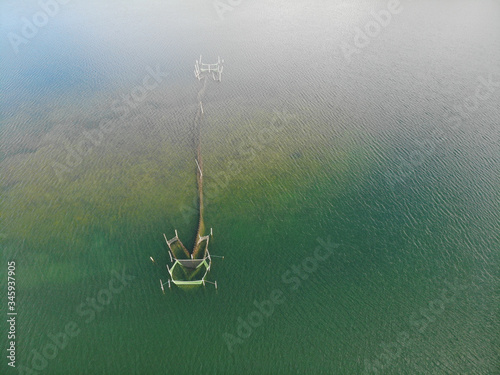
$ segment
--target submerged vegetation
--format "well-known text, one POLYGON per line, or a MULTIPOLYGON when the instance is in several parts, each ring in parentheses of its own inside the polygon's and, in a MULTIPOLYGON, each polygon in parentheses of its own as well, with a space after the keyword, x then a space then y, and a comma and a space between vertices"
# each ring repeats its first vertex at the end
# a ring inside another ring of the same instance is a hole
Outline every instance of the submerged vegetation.
MULTIPOLYGON (((183 126, 192 116, 194 106, 160 111, 154 106, 146 106, 118 131, 107 138, 59 181, 54 173, 53 163, 65 159, 68 154, 57 135, 61 128, 56 126, 28 152, 7 153, 0 163, 2 200, 0 213, 3 220, 2 246, 9 250, 9 243, 23 243, 23 250, 34 265, 43 263, 44 253, 59 254, 60 258, 52 261, 64 264, 75 257, 84 257, 98 269, 115 261, 111 251, 99 252, 104 247, 119 250, 121 246, 131 246, 131 238, 136 246, 157 233, 171 233, 177 226, 182 225, 180 236, 195 232, 199 222, 195 210, 197 199, 195 168, 190 140, 192 130, 183 126)), ((207 221, 219 223, 242 219, 252 213, 261 218, 263 223, 281 215, 282 220, 295 211, 302 210, 300 199, 325 181, 335 180, 338 188, 332 195, 339 193, 355 178, 361 178, 376 160, 374 146, 358 142, 356 132, 342 132, 330 124, 321 123, 312 112, 303 110, 299 113, 240 106, 238 112, 228 113, 212 111, 210 102, 205 105, 206 123, 203 127, 203 154, 206 173, 204 195, 207 221)), ((69 130, 64 132, 67 142, 74 146, 80 139, 69 130)), ((189 248, 193 247, 195 238, 183 243, 189 248)), ((34 272, 32 277, 39 277, 40 273, 34 272)))

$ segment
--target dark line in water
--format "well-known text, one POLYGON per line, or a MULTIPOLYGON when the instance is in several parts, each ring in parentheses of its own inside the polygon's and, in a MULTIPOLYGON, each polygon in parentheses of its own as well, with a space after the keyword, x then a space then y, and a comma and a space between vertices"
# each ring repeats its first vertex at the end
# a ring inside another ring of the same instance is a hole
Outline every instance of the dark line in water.
POLYGON ((205 76, 202 87, 198 93, 197 97, 199 105, 194 122, 194 132, 196 152, 196 159, 198 163, 197 168, 197 181, 199 197, 199 219, 198 228, 195 239, 193 253, 193 258, 197 258, 199 250, 204 246, 198 246, 198 240, 201 236, 202 232, 204 232, 205 228, 203 216, 204 209, 203 200, 203 162, 201 148, 201 125, 203 116, 202 101, 206 87, 207 77, 205 76))

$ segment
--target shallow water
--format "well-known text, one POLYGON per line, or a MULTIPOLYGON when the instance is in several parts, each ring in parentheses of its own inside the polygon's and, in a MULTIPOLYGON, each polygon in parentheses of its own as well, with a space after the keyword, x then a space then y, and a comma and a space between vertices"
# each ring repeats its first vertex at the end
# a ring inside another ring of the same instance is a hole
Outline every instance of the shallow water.
MULTIPOLYGON (((374 19, 370 12, 387 8, 386 2, 242 2, 219 18, 212 2, 149 1, 151 2, 72 1, 65 5, 15 54, 7 38, 2 38, 0 130, 1 242, 3 264, 15 259, 17 287, 17 364, 50 374, 340 374, 379 373, 492 374, 498 366, 498 302, 493 296, 498 287, 499 157, 498 131, 500 88, 492 84, 489 98, 470 103, 483 78, 500 82, 500 5, 492 1, 405 2, 382 32, 348 61, 339 46, 353 42, 355 31, 374 19), (166 281, 168 256, 162 233, 172 238, 175 228, 186 247, 192 247, 197 226, 193 125, 200 85, 191 71, 201 52, 206 63, 224 58, 223 82, 208 82, 203 105, 205 116, 202 131, 205 185, 205 225, 214 230, 210 251, 226 258, 214 260, 209 278, 220 286, 161 293, 159 279, 166 281), (53 358, 37 364, 36 357, 70 321, 80 329, 53 358), (152 70, 157 75, 156 88, 140 90, 152 70), (111 286, 125 270, 124 288, 114 292, 111 286)), ((22 30, 22 17, 32 17, 39 9, 38 3, 7 1, 1 3, 1 35, 22 30)), ((7 374, 16 372, 3 360, 1 365, 7 374)))

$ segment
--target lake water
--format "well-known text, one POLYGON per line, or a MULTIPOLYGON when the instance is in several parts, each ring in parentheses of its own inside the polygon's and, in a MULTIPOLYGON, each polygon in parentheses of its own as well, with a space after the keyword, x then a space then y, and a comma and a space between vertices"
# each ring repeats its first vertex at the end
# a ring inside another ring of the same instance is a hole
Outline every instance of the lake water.
MULTIPOLYGON (((383 1, 165 1, 71 1, 43 10, 38 2, 5 0, 1 4, 0 147, 2 312, 7 310, 7 262, 16 261, 16 368, 9 367, 5 354, 0 365, 4 374, 494 374, 499 369, 498 270, 499 229, 500 3, 484 0, 402 2, 398 7, 383 1), (208 280, 219 283, 190 291, 174 288, 161 294, 160 279, 166 282, 168 257, 162 233, 173 238, 175 228, 186 245, 192 246, 196 229, 196 171, 193 126, 201 83, 193 76, 194 65, 200 54, 204 63, 224 59, 222 82, 208 81, 203 102, 205 116, 201 132, 205 182, 205 225, 214 230, 210 251, 226 258, 214 259, 208 280), (26 26, 25 18, 40 26, 26 26)), ((5 322, 0 340, 4 355, 9 347, 5 322)))

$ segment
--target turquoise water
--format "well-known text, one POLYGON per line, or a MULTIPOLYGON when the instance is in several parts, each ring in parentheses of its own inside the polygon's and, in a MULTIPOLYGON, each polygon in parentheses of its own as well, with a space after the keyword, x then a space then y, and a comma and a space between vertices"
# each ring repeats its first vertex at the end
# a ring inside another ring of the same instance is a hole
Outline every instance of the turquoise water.
MULTIPOLYGON (((2 360, 2 373, 23 373, 27 367, 44 374, 424 374, 494 374, 498 368, 499 131, 500 21, 497 2, 481 1, 402 3, 402 9, 370 43, 347 61, 340 46, 344 42, 352 44, 356 30, 374 19, 370 12, 387 8, 386 2, 256 2, 242 2, 219 17, 211 2, 147 1, 68 2, 15 54, 7 38, 2 38, 0 155, 2 291, 6 291, 7 261, 16 261, 16 370, 2 360), (161 294, 160 279, 166 282, 168 257, 162 233, 173 238, 175 228, 186 247, 193 245, 196 228, 196 168, 192 126, 198 105, 196 97, 201 84, 191 72, 200 52, 207 63, 224 58, 223 82, 208 82, 203 105, 205 116, 202 131, 205 185, 205 225, 215 231, 209 250, 226 258, 214 259, 208 279, 219 285, 185 291, 174 288, 161 294), (485 99, 469 102, 478 88, 485 99), (492 82, 486 92, 481 79, 492 82)), ((2 35, 22 30, 22 19, 39 11, 38 3, 2 2, 2 35)), ((2 349, 8 348, 6 323, 1 330, 2 349)), ((2 292, 2 306, 7 306, 6 292, 2 292)))

